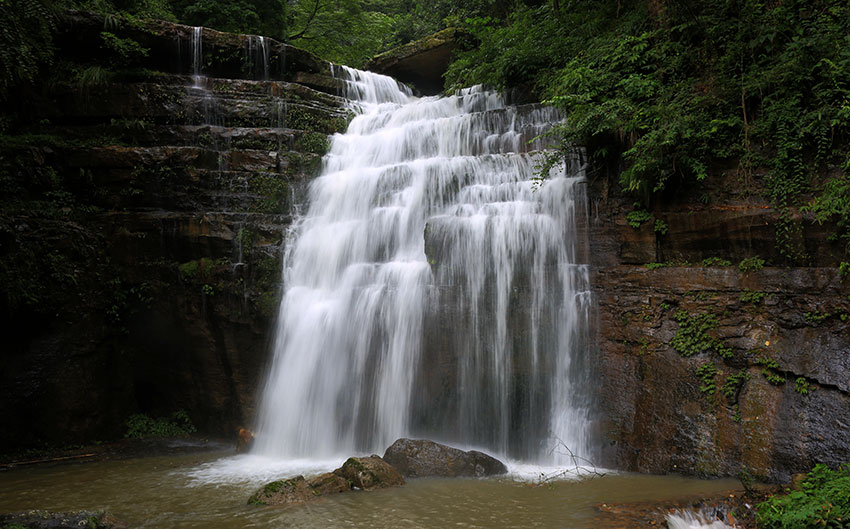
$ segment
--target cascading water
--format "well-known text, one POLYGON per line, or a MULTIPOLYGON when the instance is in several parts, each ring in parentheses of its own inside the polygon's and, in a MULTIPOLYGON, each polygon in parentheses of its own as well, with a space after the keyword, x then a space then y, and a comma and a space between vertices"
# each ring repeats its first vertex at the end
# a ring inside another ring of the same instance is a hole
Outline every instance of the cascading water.
POLYGON ((266 39, 262 36, 258 36, 248 35, 246 43, 246 61, 249 65, 253 79, 258 80, 269 80, 269 51, 266 39))
POLYGON ((544 141, 535 138, 560 119, 555 110, 539 107, 520 109, 506 105, 498 95, 474 87, 451 97, 416 98, 389 77, 343 68, 336 72, 359 111, 345 134, 334 136, 320 176, 311 185, 308 210, 299 222, 284 259, 284 292, 279 315, 272 364, 261 407, 256 451, 277 457, 318 457, 383 450, 399 436, 417 436, 480 447, 503 456, 550 463, 568 462, 562 452, 548 453, 561 445, 580 456, 588 456, 588 405, 585 388, 588 313, 590 302, 587 268, 580 261, 576 222, 583 204, 582 170, 577 158, 539 184, 533 177, 544 141))
POLYGON ((193 30, 191 45, 192 58, 191 62, 194 84, 197 87, 202 85, 202 75, 201 70, 203 54, 202 47, 202 27, 196 25, 193 30))

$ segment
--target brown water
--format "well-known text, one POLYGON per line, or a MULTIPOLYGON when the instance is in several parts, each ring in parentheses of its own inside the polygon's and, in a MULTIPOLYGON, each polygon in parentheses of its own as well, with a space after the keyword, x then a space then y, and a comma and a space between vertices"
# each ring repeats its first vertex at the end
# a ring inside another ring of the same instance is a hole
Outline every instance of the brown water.
POLYGON ((412 479, 405 487, 369 493, 356 492, 332 496, 304 506, 281 508, 248 506, 245 501, 258 485, 249 483, 199 483, 187 473, 199 466, 228 454, 202 454, 146 458, 0 471, 0 513, 38 508, 51 510, 104 509, 128 523, 130 527, 163 528, 274 528, 293 527, 316 528, 338 527, 401 528, 439 527, 482 528, 532 527, 551 528, 592 528, 593 505, 602 502, 648 501, 711 493, 736 487, 738 482, 730 480, 708 481, 684 478, 626 474, 613 474, 582 481, 562 481, 544 485, 505 479, 412 479))

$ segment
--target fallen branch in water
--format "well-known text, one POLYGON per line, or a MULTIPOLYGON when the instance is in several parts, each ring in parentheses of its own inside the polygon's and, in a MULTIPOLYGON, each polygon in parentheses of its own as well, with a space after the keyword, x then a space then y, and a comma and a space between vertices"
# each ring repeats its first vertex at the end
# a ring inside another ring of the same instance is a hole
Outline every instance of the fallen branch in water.
POLYGON ((576 455, 562 440, 558 439, 558 444, 548 453, 551 455, 555 453, 563 455, 568 455, 572 463, 572 466, 549 474, 541 473, 539 483, 545 483, 570 477, 579 477, 585 479, 590 479, 605 476, 605 473, 600 472, 594 464, 589 460, 583 457, 576 455))

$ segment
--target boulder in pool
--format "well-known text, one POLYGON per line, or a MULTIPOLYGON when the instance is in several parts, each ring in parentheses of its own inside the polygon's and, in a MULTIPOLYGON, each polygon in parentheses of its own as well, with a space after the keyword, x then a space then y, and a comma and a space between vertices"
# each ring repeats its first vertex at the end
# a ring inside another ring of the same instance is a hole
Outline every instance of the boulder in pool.
POLYGON ((334 474, 345 478, 354 489, 369 490, 403 485, 405 481, 399 471, 377 455, 372 455, 368 457, 352 457, 345 461, 342 467, 335 470, 334 474))
POLYGON ((249 498, 248 503, 254 505, 290 505, 307 503, 323 496, 356 490, 371 490, 396 486, 404 484, 404 480, 397 470, 385 462, 377 454, 367 457, 351 457, 339 468, 330 473, 326 473, 307 479, 300 475, 266 484, 249 498))
POLYGON ((428 440, 414 440, 403 438, 394 442, 386 451, 383 457, 384 461, 395 467, 404 477, 426 477, 430 476, 449 477, 484 477, 505 474, 508 468, 499 460, 481 452, 475 451, 465 451, 428 440))

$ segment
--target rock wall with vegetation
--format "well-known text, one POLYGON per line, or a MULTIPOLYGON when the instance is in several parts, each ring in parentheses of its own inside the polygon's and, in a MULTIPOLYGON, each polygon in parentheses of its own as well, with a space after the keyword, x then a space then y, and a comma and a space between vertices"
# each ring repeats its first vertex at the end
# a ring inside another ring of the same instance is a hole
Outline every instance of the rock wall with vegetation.
POLYGON ((814 222, 801 223, 809 266, 785 266, 774 235, 779 212, 766 203, 758 189, 744 187, 737 176, 728 173, 711 192, 664 203, 636 215, 631 199, 603 176, 590 183, 590 228, 593 288, 598 302, 599 403, 603 418, 599 432, 605 462, 621 468, 652 473, 678 472, 784 481, 821 463, 837 466, 846 462, 850 437, 846 417, 850 416, 850 358, 850 277, 837 265, 844 252, 841 244, 829 241, 829 229, 814 222))
POLYGON ((62 18, 54 38, 57 50, 52 71, 27 95, 16 100, 21 107, 4 119, 0 163, 0 313, 5 329, 0 368, 2 432, 0 450, 105 439, 125 434, 127 418, 135 412, 164 417, 183 409, 202 433, 230 436, 253 415, 279 296, 282 240, 308 180, 315 175, 328 144, 327 135, 345 128, 349 115, 342 98, 336 97, 328 63, 297 49, 269 40, 269 80, 265 80, 255 37, 202 30, 202 72, 210 77, 192 78, 192 28, 164 22, 137 22, 73 11, 62 18))

